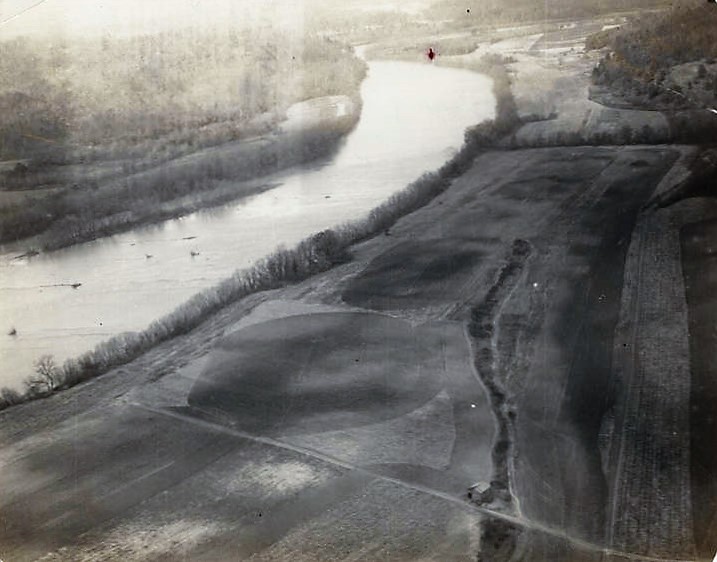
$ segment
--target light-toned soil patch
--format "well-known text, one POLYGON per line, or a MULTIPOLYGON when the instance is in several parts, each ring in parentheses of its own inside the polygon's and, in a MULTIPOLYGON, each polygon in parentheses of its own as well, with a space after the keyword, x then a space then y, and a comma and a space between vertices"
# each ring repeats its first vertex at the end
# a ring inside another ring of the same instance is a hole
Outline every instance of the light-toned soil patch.
POLYGON ((100 544, 81 549, 63 547, 38 559, 38 562, 65 562, 70 559, 76 562, 120 562, 133 561, 183 559, 190 550, 208 537, 218 532, 219 526, 205 521, 181 519, 158 527, 154 526, 149 528, 138 524, 130 524, 118 528, 100 544))
POLYGON ((324 126, 332 120, 343 118, 357 110, 356 105, 349 96, 342 95, 315 98, 297 103, 289 107, 286 113, 286 120, 280 123, 279 127, 282 132, 296 132, 319 126, 324 126))
POLYGON ((226 335, 233 333, 246 327, 268 321, 286 317, 313 314, 337 312, 345 312, 351 310, 357 311, 361 309, 354 309, 344 306, 335 306, 316 303, 309 303, 297 300, 283 299, 271 300, 259 305, 249 314, 240 318, 239 321, 227 329, 226 335))
POLYGON ((413 561, 421 560, 460 561, 473 561, 480 542, 480 516, 467 514, 456 507, 388 483, 374 483, 357 496, 341 503, 321 516, 296 527, 290 534, 267 550, 249 559, 253 561, 271 561, 290 560, 312 562, 335 560, 380 560, 413 561))
POLYGON ((230 481, 222 483, 223 490, 229 494, 246 492, 250 488, 252 493, 263 496, 292 494, 323 481, 332 474, 325 470, 321 470, 304 463, 296 461, 272 462, 273 461, 259 463, 251 461, 240 469, 230 481))
POLYGON ((382 423, 356 428, 296 436, 285 439, 291 443, 325 453, 349 462, 362 465, 393 463, 405 463, 425 466, 439 470, 448 468, 455 438, 455 432, 452 405, 449 395, 443 391, 425 405, 399 418, 382 423))

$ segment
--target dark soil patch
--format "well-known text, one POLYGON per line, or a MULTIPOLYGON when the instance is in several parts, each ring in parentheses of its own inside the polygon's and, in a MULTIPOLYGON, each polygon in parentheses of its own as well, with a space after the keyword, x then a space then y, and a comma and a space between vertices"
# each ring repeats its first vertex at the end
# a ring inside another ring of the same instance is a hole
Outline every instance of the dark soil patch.
POLYGON ((569 185, 568 183, 555 182, 545 178, 536 178, 531 180, 522 180, 506 184, 500 188, 500 196, 506 199, 515 201, 532 200, 540 200, 549 199, 555 196, 560 196, 565 192, 569 185))
POLYGON ((477 557, 477 562, 509 562, 514 559, 519 540, 522 530, 510 523, 501 519, 486 518, 481 525, 481 541, 480 552, 477 557))
POLYGON ((350 304, 380 310, 415 308, 449 299, 460 292, 460 288, 467 280, 484 255, 484 245, 475 241, 460 239, 439 239, 435 240, 408 241, 400 243, 372 261, 364 271, 355 278, 342 293, 343 300, 350 304))
POLYGON ((83 423, 78 424, 73 434, 55 434, 53 439, 22 458, 27 474, 41 474, 48 478, 46 485, 21 491, 14 502, 4 504, 0 516, 0 541, 5 559, 15 560, 36 560, 27 552, 46 552, 77 542, 79 537, 90 530, 126 514, 141 504, 189 478, 238 446, 236 438, 207 431, 203 428, 187 424, 180 426, 171 420, 132 407, 120 412, 109 410, 105 418, 89 426, 83 423))
POLYGON ((546 150, 541 153, 543 159, 531 168, 532 175, 521 177, 502 186, 498 193, 503 198, 514 201, 536 200, 558 198, 568 192, 583 189, 609 165, 614 159, 614 151, 598 149, 599 155, 593 156, 585 153, 585 149, 576 148, 573 155, 565 156, 567 149, 561 148, 554 150, 546 150))
POLYGON ((402 320, 370 313, 330 313, 289 317, 248 327, 222 340, 205 370, 189 395, 189 405, 200 410, 216 413, 247 431, 263 434, 286 434, 333 430, 378 422, 408 413, 432 398, 442 387, 441 373, 443 357, 439 350, 447 345, 444 332, 440 328, 427 326, 414 327, 402 320))
POLYGON ((691 198, 712 198, 717 197, 717 150, 713 149, 709 149, 702 152, 690 165, 690 174, 687 179, 655 200, 656 205, 663 208, 673 205, 683 200, 691 198))
POLYGON ((688 225, 681 231, 682 262, 688 308, 690 343, 690 363, 692 379, 690 402, 690 446, 693 518, 698 555, 707 559, 712 556, 717 548, 717 443, 717 413, 714 408, 717 403, 717 364, 714 359, 717 348, 717 328, 714 321, 717 316, 717 220, 688 225))
POLYGON ((596 245, 582 242, 576 242, 571 244, 568 253, 568 255, 582 258, 586 258, 594 253, 596 249, 596 245))
POLYGON ((616 400, 616 383, 611 367, 614 334, 619 315, 626 256, 630 238, 640 209, 675 159, 676 154, 653 152, 645 154, 652 166, 638 169, 630 177, 620 176, 607 190, 599 201, 582 215, 578 227, 581 231, 602 233, 602 241, 587 258, 590 267, 588 278, 577 280, 561 314, 561 320, 556 327, 556 340, 564 342, 565 362, 570 365, 565 394, 560 407, 559 425, 575 435, 585 449, 586 461, 592 467, 591 474, 580 474, 566 469, 563 482, 566 492, 566 515, 573 530, 580 535, 593 540, 601 541, 607 488, 602 471, 598 445, 598 436, 601 422, 616 400))

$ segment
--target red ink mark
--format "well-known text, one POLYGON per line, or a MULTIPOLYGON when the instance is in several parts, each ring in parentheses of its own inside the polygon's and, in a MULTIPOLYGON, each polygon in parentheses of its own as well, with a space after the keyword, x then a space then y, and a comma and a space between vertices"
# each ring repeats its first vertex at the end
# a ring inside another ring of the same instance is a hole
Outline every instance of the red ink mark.
POLYGON ((433 61, 436 56, 436 53, 430 46, 426 54, 430 61, 433 61))

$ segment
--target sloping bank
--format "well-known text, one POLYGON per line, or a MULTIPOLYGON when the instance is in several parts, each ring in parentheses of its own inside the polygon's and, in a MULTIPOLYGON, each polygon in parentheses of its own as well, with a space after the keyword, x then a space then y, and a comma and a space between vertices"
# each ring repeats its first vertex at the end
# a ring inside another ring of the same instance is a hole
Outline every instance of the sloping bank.
POLYGON ((340 145, 340 140, 353 130, 360 118, 362 104, 359 94, 348 96, 327 96, 311 100, 317 105, 330 104, 341 97, 345 113, 328 116, 323 115, 306 126, 206 148, 151 167, 124 177, 110 180, 92 189, 64 190, 37 202, 32 206, 22 205, 2 210, 0 229, 0 242, 11 242, 25 238, 29 247, 50 251, 126 231, 136 227, 175 218, 207 207, 250 196, 270 188, 261 178, 288 168, 331 156, 340 145))
POLYGON ((77 358, 68 360, 60 367, 56 367, 50 362, 45 362, 27 382, 27 391, 23 394, 7 389, 0 390, 0 409, 46 396, 103 374, 113 368, 131 361, 162 342, 189 332, 222 308, 250 294, 272 289, 300 281, 350 259, 350 246, 385 230, 403 216, 416 210, 447 189, 452 180, 467 171, 475 158, 483 149, 496 145, 497 140, 509 134, 520 125, 507 73, 500 64, 486 69, 485 73, 493 78, 493 89, 497 102, 495 119, 467 128, 463 147, 438 170, 424 175, 371 211, 365 219, 314 234, 291 249, 281 248, 248 269, 239 271, 216 286, 199 293, 168 315, 155 321, 142 331, 120 334, 99 345, 93 350, 77 358))

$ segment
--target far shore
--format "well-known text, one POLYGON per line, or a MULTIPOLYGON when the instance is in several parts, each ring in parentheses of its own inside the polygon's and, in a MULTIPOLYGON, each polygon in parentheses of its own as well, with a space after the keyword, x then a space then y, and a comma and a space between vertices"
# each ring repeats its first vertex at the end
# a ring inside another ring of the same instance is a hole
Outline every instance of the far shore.
MULTIPOLYGON (((2 253, 19 255, 51 251, 182 216, 203 209, 254 195, 272 187, 263 177, 286 169, 329 157, 337 150, 343 137, 351 131, 361 117, 361 99, 357 96, 326 96, 294 104, 287 112, 288 118, 280 122, 273 132, 205 149, 165 162, 132 175, 113 178, 93 193, 92 197, 102 197, 103 192, 111 193, 123 184, 134 183, 139 185, 180 181, 186 183, 195 175, 202 174, 216 166, 223 168, 210 188, 178 192, 179 196, 157 205, 129 209, 106 217, 78 220, 76 225, 70 227, 62 221, 45 232, 34 237, 4 244, 2 253), (229 168, 236 168, 232 174, 229 168)), ((24 197, 29 202, 36 196, 34 190, 22 190, 24 197)), ((46 190, 40 196, 52 196, 52 190, 46 190)))

